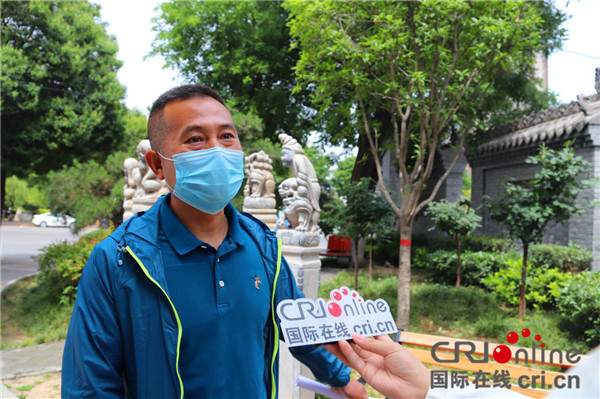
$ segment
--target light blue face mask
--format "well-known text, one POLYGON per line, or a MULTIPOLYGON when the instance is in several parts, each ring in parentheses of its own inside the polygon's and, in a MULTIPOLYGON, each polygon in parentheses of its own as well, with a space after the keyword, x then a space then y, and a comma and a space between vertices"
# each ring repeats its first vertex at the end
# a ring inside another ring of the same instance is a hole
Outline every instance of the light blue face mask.
POLYGON ((242 151, 222 148, 223 147, 214 147, 209 149, 174 154, 172 158, 168 158, 159 153, 162 158, 173 161, 176 171, 176 183, 174 189, 169 186, 175 196, 189 205, 205 213, 215 214, 222 210, 234 197, 240 189, 244 176, 244 156, 242 151))

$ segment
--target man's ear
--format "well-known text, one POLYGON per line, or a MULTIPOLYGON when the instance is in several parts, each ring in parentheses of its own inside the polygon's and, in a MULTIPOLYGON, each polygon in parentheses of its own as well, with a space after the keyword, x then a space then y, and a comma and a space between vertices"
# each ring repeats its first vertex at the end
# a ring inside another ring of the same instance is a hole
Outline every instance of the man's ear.
POLYGON ((162 163, 162 159, 155 150, 148 150, 145 155, 146 162, 151 169, 157 177, 158 179, 162 180, 165 178, 162 163))

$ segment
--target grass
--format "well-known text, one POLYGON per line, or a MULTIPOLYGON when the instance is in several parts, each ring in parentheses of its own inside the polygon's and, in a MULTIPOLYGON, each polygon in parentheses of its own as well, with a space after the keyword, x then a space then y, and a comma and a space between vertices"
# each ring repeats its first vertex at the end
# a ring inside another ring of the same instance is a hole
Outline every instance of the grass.
MULTIPOLYGON (((498 343, 506 343, 506 334, 511 331, 519 332, 526 327, 533 333, 528 339, 522 338, 516 345, 530 347, 536 334, 540 334, 548 349, 557 348, 564 350, 575 348, 585 354, 591 349, 582 341, 573 340, 568 333, 560 328, 562 320, 561 315, 555 312, 528 310, 523 320, 518 320, 518 309, 505 307, 494 295, 480 288, 474 287, 463 287, 459 288, 422 282, 419 275, 415 275, 411 285, 411 301, 410 330, 414 332, 468 339, 481 340, 498 343)), ((397 306, 397 276, 374 276, 374 281, 370 284, 365 273, 359 276, 358 292, 366 299, 384 298, 391 307, 392 315, 396 316, 397 306)), ((337 277, 320 288, 319 297, 328 298, 330 290, 344 286, 353 287, 353 276, 352 272, 342 271, 337 277)))
POLYGON ((48 296, 43 287, 39 286, 37 276, 32 276, 19 281, 2 292, 1 313, 2 325, 1 329, 2 339, 1 349, 27 346, 65 339, 72 309, 72 305, 61 305, 53 301, 48 300, 48 296))

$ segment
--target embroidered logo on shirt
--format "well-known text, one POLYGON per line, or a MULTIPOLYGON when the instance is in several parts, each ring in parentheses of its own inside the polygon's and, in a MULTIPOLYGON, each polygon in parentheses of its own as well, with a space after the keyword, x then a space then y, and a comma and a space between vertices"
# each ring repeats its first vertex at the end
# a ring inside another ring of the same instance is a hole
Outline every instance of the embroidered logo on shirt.
POLYGON ((263 283, 259 280, 261 279, 256 275, 253 276, 253 277, 255 281, 254 284, 256 289, 259 290, 260 290, 260 285, 263 283))

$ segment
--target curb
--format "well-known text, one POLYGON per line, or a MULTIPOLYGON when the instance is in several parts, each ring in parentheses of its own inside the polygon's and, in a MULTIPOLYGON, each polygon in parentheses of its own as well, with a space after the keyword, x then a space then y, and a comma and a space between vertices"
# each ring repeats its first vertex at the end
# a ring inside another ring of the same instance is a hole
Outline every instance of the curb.
POLYGON ((0 293, 12 285, 23 279, 36 275, 40 273, 39 271, 32 273, 21 277, 10 281, 6 283, 6 285, 0 289, 0 293))
POLYGON ((2 383, 0 389, 0 397, 4 399, 19 399, 3 384, 5 383, 2 383))

